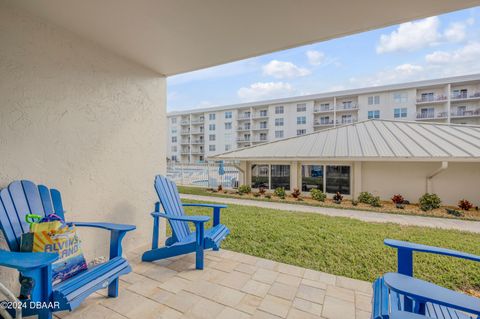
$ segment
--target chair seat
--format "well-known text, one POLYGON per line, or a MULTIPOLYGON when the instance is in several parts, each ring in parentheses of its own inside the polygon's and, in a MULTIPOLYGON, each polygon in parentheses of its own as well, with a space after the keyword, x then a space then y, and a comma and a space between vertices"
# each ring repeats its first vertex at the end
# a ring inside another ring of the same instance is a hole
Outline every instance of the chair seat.
POLYGON ((476 316, 467 314, 453 309, 428 302, 427 304, 426 302, 426 315, 432 318, 439 319, 478 319, 478 317, 476 316))
MULTIPOLYGON (((213 247, 218 248, 220 244, 226 237, 231 231, 223 224, 219 224, 215 226, 206 230, 205 231, 205 247, 213 247)), ((175 243, 173 246, 178 245, 182 245, 186 243, 193 243, 197 240, 195 239, 196 233, 193 232, 186 237, 182 242, 175 243)))
POLYGON ((126 259, 119 257, 115 257, 107 262, 93 267, 85 271, 80 273, 69 279, 53 286, 53 300, 60 302, 60 306, 61 310, 72 310, 78 306, 85 297, 95 291, 103 288, 107 288, 110 283, 121 275, 128 273, 132 270, 126 259))

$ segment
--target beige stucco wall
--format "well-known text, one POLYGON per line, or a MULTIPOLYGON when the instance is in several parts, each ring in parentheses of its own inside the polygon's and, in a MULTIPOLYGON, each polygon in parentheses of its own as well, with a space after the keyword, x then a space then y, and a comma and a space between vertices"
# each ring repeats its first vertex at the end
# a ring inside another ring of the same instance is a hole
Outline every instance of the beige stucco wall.
MULTIPOLYGON (((61 189, 68 220, 105 221, 134 224, 139 228, 126 236, 125 245, 127 249, 150 242, 152 223, 150 216, 156 196, 153 187, 154 175, 165 171, 165 112, 166 82, 164 77, 141 66, 134 64, 72 34, 17 11, 11 10, 0 2, 0 188, 17 179, 28 179, 61 189)), ((82 229, 80 233, 87 256, 108 256, 108 234, 101 230, 89 231, 82 229)), ((6 275, 6 268, 0 268, 0 282, 12 281, 14 277, 6 275)))
MULTIPOLYGON (((426 191, 426 176, 433 172, 441 166, 441 162, 435 163, 417 162, 413 163, 407 162, 362 162, 362 190, 371 192, 376 195, 384 199, 388 199, 394 194, 399 193, 412 202, 418 202, 418 198, 426 191)), ((480 163, 449 163, 448 169, 440 173, 432 179, 432 192, 440 196, 444 204, 456 205, 460 199, 465 198, 471 201, 476 205, 480 205, 480 163)))

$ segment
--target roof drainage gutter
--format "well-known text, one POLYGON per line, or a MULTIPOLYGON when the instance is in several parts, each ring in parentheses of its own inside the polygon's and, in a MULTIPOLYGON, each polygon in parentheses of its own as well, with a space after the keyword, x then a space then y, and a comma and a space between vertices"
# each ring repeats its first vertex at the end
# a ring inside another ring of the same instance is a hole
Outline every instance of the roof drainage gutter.
POLYGON ((448 162, 444 161, 441 163, 441 167, 440 167, 431 173, 427 175, 426 180, 426 192, 428 193, 432 193, 432 179, 439 174, 444 171, 448 168, 448 162))

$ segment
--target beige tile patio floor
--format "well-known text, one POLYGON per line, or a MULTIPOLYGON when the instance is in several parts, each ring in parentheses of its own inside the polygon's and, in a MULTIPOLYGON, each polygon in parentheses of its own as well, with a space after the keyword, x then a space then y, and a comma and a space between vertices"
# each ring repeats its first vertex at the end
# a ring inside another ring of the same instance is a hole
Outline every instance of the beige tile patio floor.
POLYGON ((371 300, 372 291, 370 283, 311 270, 225 250, 206 252, 204 271, 194 270, 194 254, 151 263, 141 263, 139 254, 133 253, 127 254, 134 270, 130 274, 122 277, 119 298, 106 298, 104 291, 94 294, 73 312, 58 313, 56 317, 69 319, 80 318, 120 318, 210 318, 240 319, 247 318, 317 318, 366 319, 370 318, 371 300))

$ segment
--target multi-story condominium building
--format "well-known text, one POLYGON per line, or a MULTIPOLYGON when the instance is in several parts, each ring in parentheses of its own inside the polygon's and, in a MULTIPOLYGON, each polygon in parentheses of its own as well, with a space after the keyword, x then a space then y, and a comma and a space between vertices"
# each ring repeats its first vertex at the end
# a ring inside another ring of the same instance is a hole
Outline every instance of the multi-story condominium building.
POLYGON ((171 160, 192 163, 205 161, 210 155, 279 139, 305 134, 324 129, 369 119, 387 119, 417 121, 430 121, 451 123, 480 124, 480 74, 465 76, 349 90, 265 101, 168 113, 168 156, 171 160))

